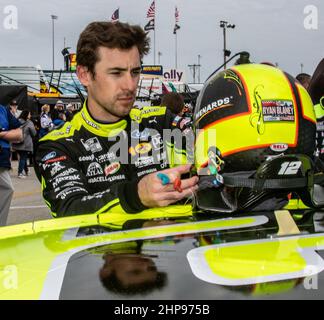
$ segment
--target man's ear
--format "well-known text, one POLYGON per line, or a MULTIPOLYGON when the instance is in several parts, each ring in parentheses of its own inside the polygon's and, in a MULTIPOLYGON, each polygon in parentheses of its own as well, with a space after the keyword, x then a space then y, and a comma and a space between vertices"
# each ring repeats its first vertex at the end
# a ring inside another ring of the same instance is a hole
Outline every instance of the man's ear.
POLYGON ((87 87, 90 81, 91 74, 88 69, 88 68, 84 66, 78 65, 76 71, 79 81, 81 82, 83 86, 87 87))

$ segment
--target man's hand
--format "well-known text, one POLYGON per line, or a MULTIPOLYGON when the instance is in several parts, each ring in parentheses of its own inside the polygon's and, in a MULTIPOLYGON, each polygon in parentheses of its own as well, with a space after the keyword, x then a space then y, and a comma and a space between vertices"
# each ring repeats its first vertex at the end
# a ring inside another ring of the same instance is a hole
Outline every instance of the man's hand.
POLYGON ((182 174, 189 173, 191 165, 183 165, 177 167, 164 170, 144 176, 138 183, 138 194, 141 201, 144 206, 149 207, 164 207, 176 202, 184 198, 191 196, 198 188, 198 178, 199 177, 195 176, 189 179, 185 179, 181 180, 181 186, 182 192, 176 191, 174 188, 174 183, 176 179, 180 179, 182 174), (158 173, 162 173, 168 176, 170 183, 163 185, 161 181, 158 177, 158 173))

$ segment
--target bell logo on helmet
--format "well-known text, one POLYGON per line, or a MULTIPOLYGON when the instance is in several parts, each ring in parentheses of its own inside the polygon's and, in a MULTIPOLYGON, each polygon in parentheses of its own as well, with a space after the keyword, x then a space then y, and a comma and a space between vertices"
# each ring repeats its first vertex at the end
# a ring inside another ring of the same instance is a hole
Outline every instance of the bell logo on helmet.
POLYGON ((275 152, 279 152, 280 153, 285 151, 288 150, 289 146, 286 144, 280 143, 276 143, 278 144, 274 144, 270 146, 270 149, 275 152))

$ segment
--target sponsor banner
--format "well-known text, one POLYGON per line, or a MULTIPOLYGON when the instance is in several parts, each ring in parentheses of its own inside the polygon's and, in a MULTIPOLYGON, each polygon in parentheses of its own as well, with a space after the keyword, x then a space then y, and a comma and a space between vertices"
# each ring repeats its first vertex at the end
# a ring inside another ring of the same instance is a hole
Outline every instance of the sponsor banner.
POLYGON ((80 140, 86 150, 87 151, 91 151, 93 153, 99 152, 103 150, 101 145, 97 137, 93 137, 85 141, 82 139, 80 140))
POLYGON ((66 168, 63 164, 62 166, 60 162, 55 162, 55 164, 54 162, 50 173, 52 177, 56 175, 57 173, 66 168))
POLYGON ((152 129, 148 128, 146 128, 142 131, 141 131, 138 129, 133 130, 131 133, 131 138, 136 139, 143 140, 147 140, 150 135, 151 135, 150 130, 152 129))
POLYGON ((198 121, 206 115, 215 110, 218 110, 222 108, 228 107, 232 107, 234 102, 234 100, 233 96, 229 96, 231 97, 227 97, 221 98, 216 101, 211 102, 211 103, 206 106, 202 107, 195 115, 195 121, 198 121))
POLYGON ((262 101, 262 106, 263 118, 264 122, 278 122, 285 121, 294 122, 295 120, 295 116, 293 102, 289 100, 265 100, 267 101, 262 101))
POLYGON ((57 152, 53 151, 49 153, 42 158, 42 162, 45 162, 49 160, 54 158, 55 156, 56 158, 56 153, 57 152))
POLYGON ((76 69, 77 63, 76 59, 76 55, 75 53, 71 53, 70 55, 69 53, 69 70, 71 71, 75 71, 76 69))
POLYGON ((143 155, 141 154, 146 154, 152 150, 152 145, 149 143, 145 142, 137 144, 135 147, 131 147, 129 148, 129 152, 132 156, 136 156, 138 154, 143 155))
POLYGON ((186 80, 185 73, 183 70, 177 69, 166 69, 163 73, 163 75, 164 81, 179 82, 187 82, 186 80))
POLYGON ((88 180, 89 185, 90 184, 106 182, 112 182, 120 180, 124 180, 126 179, 125 175, 118 175, 114 176, 106 176, 108 177, 103 176, 95 177, 88 180))
POLYGON ((146 78, 144 79, 150 78, 163 77, 163 67, 160 65, 146 65, 142 66, 141 74, 141 78, 146 78))
POLYGON ((135 161, 135 165, 137 168, 141 168, 153 165, 154 164, 155 164, 153 156, 148 156, 150 157, 141 157, 137 159, 139 160, 135 161))
POLYGON ((121 167, 121 164, 119 162, 115 162, 105 167, 104 171, 106 176, 111 175, 112 175, 118 172, 121 167))
POLYGON ((67 157, 66 156, 62 156, 60 157, 59 157, 45 161, 45 164, 49 164, 53 163, 67 160, 67 157))
POLYGON ((78 172, 78 170, 74 168, 70 168, 66 170, 57 175, 56 178, 67 176, 76 173, 74 172, 78 172))
MULTIPOLYGON (((151 94, 162 94, 162 83, 161 79, 153 78, 154 77, 149 78, 145 77, 142 77, 139 83, 137 91, 137 96, 144 96, 146 97, 150 95, 151 94)), ((144 104, 147 105, 147 104, 148 103, 144 104)))
POLYGON ((76 174, 77 175, 65 176, 54 179, 53 184, 53 188, 55 188, 59 186, 62 182, 72 181, 77 182, 75 181, 79 181, 81 180, 80 175, 76 174))
POLYGON ((137 176, 140 177, 144 175, 145 175, 156 172, 157 170, 157 168, 153 168, 140 172, 137 173, 137 176))
POLYGON ((62 191, 57 194, 56 199, 60 199, 63 200, 69 195, 73 193, 87 192, 87 190, 83 188, 77 187, 72 187, 67 189, 66 189, 62 191))
POLYGON ((89 177, 91 177, 101 175, 103 174, 103 171, 101 167, 97 162, 94 162, 90 164, 87 170, 86 176, 89 177))

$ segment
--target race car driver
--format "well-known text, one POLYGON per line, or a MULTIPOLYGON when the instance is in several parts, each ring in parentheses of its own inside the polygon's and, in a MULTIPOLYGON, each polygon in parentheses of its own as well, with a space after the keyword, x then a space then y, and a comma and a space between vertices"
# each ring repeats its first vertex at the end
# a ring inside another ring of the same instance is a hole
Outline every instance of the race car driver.
POLYGON ((77 47, 77 76, 87 91, 88 97, 81 111, 75 115, 72 121, 66 123, 60 128, 51 132, 41 139, 36 152, 36 162, 35 169, 42 186, 44 200, 50 208, 54 217, 107 212, 113 208, 128 213, 137 213, 147 208, 167 206, 191 195, 196 191, 198 179, 196 176, 181 180, 181 189, 175 190, 173 183, 190 170, 190 165, 183 160, 184 151, 177 147, 179 139, 170 134, 171 129, 177 130, 186 128, 186 123, 179 117, 175 117, 163 107, 147 107, 140 110, 133 107, 141 70, 141 60, 149 49, 147 36, 140 27, 118 22, 94 22, 89 24, 80 36, 77 47), (157 171, 162 172, 169 179, 168 183, 161 183, 157 171), (183 164, 171 168, 170 163, 183 164), (176 161, 177 156, 183 157, 181 161, 176 161), (173 147, 173 152, 164 146, 173 147), (166 140, 165 130, 169 134, 166 140))

